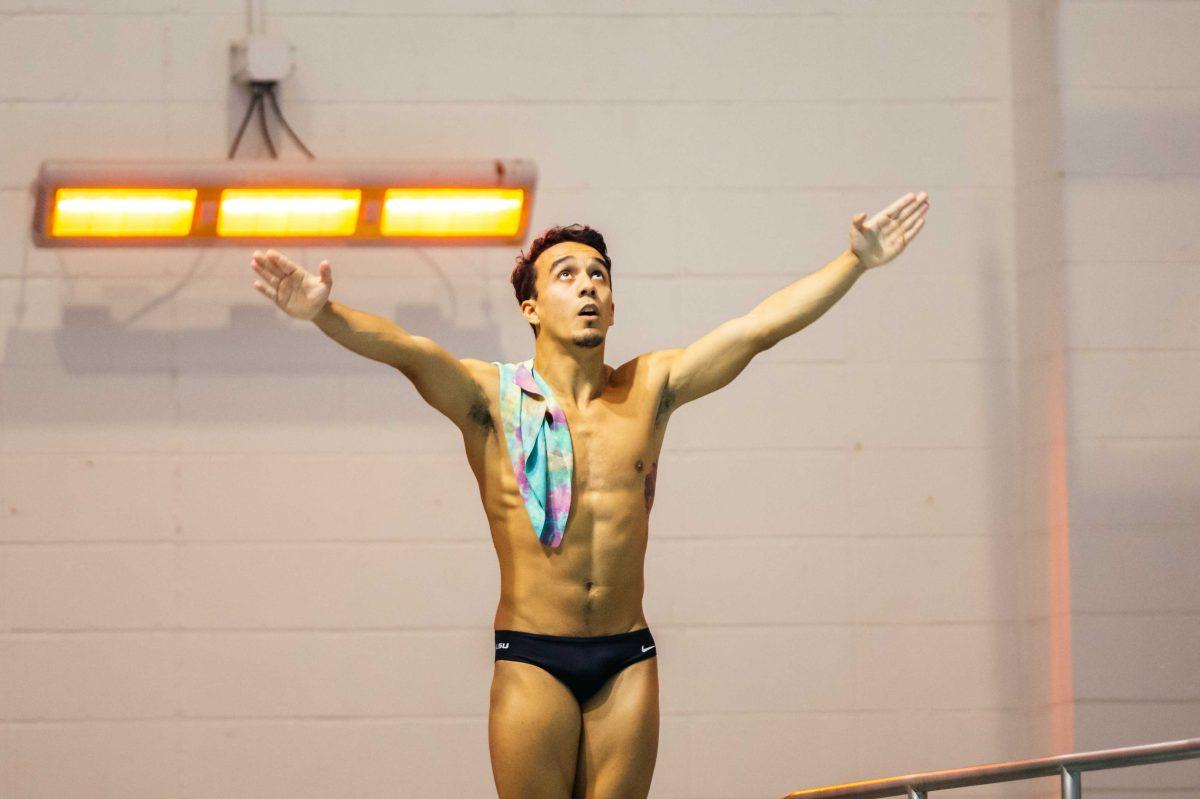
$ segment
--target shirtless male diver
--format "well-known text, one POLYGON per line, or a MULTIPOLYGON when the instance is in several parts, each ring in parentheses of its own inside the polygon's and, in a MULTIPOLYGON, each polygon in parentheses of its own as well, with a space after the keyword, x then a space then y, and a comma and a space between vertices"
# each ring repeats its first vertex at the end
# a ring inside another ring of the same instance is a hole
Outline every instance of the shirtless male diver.
POLYGON ((552 227, 520 255, 512 279, 522 315, 535 331, 535 356, 525 366, 454 357, 428 338, 408 332, 391 321, 329 301, 332 266, 324 260, 315 276, 274 250, 253 252, 254 287, 290 316, 313 321, 324 333, 354 352, 399 369, 428 403, 458 426, 487 517, 500 569, 500 598, 494 622, 496 652, 489 710, 489 750, 499 799, 630 799, 647 797, 658 749, 659 715, 656 648, 643 612, 644 560, 660 450, 669 416, 680 406, 725 386, 758 354, 812 323, 834 304, 865 271, 895 259, 922 228, 929 201, 923 192, 903 195, 869 220, 864 212, 851 218, 849 247, 821 269, 777 291, 747 313, 723 323, 685 348, 650 351, 614 368, 603 363, 606 334, 615 321, 610 261, 602 235, 587 226, 552 227), (525 419, 510 419, 517 397, 533 409, 525 419), (548 504, 566 496, 570 511, 555 519, 548 504), (542 483, 536 486, 517 471, 523 462, 534 477, 540 463, 542 483))

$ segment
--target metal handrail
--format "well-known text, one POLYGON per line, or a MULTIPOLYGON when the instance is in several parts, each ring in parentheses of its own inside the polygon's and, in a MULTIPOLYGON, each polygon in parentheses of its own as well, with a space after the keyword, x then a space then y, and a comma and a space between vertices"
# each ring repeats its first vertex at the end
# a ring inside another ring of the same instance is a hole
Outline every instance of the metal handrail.
POLYGON ((1062 799, 1080 799, 1082 793, 1080 772, 1187 759, 1200 757, 1200 737, 1167 742, 1024 760, 973 766, 956 769, 911 774, 791 792, 782 799, 875 799, 879 797, 906 796, 910 799, 925 799, 928 791, 1060 775, 1062 799))

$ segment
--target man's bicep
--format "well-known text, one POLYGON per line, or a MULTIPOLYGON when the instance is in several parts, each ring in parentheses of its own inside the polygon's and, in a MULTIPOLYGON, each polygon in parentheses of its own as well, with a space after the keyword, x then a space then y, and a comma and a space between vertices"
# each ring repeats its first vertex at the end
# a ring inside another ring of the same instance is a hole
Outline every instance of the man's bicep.
POLYGON ((665 370, 663 401, 667 411, 724 387, 743 371, 753 357, 763 350, 760 331, 751 317, 741 316, 723 323, 686 347, 659 351, 659 356, 665 370))
POLYGON ((426 402, 452 421, 462 430, 488 428, 493 424, 486 393, 480 381, 482 370, 490 367, 486 362, 474 359, 458 359, 432 340, 421 336, 415 336, 416 342, 415 351, 403 372, 426 402))

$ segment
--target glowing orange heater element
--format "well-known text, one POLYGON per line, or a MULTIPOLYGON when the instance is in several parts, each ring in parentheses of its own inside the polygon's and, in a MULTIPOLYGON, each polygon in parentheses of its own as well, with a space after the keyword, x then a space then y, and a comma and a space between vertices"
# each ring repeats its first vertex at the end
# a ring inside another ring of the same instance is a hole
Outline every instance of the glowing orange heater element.
POLYGON ((197 189, 150 188, 146 189, 120 188, 59 188, 55 193, 51 232, 55 236, 75 236, 116 237, 139 236, 186 237, 191 229, 197 194, 197 189))
POLYGON ((357 225, 362 192, 357 189, 226 189, 221 193, 217 221, 217 235, 222 236, 349 236, 354 234, 357 225))
POLYGON ((530 222, 537 171, 534 162, 522 159, 478 159, 447 161, 318 161, 303 163, 280 161, 44 161, 36 180, 32 236, 38 247, 224 246, 254 247, 367 245, 372 246, 470 246, 522 244, 530 222))
POLYGON ((523 189, 491 188, 425 188, 421 189, 387 189, 384 198, 384 208, 380 223, 380 233, 390 236, 513 236, 520 227, 524 196, 523 189))

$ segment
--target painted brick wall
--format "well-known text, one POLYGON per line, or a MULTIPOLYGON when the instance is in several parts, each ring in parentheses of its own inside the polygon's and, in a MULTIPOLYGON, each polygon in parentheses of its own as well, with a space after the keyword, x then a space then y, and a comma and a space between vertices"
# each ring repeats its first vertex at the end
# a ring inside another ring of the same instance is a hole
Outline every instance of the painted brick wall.
MULTIPOLYGON (((1077 745, 1085 749, 1200 736, 1200 582, 1195 578, 1200 556, 1200 268, 1200 244, 1193 232, 1200 206, 1200 56, 1193 45, 1200 30, 1200 2, 1085 2, 1073 0, 1060 6, 1058 79, 1063 108, 1066 271, 1070 301, 1069 450, 1073 643, 1077 745)), ((1200 793, 1200 760, 1087 776, 1088 794, 1126 798, 1184 799, 1200 793)))
MULTIPOLYGON (((541 170, 533 229, 582 220, 608 237, 619 311, 605 359, 614 365, 649 349, 683 345, 837 255, 854 212, 873 212, 906 190, 929 190, 934 204, 926 231, 902 260, 867 275, 817 323, 762 355, 730 386, 677 412, 666 440, 647 563, 646 615, 660 645, 663 726, 652 797, 774 797, 794 788, 1046 753, 1052 715, 1044 704, 1051 639, 1028 632, 1046 613, 1037 501, 1021 488, 1040 456, 1019 453, 1021 327, 1054 319, 1021 312, 1020 243, 1041 240, 1018 225, 1018 188, 1042 172, 1020 169, 1027 130, 1016 121, 1014 61, 1026 36, 1002 1, 618 2, 483 0, 462 3, 294 0, 267 4, 266 28, 296 43, 298 70, 280 89, 287 117, 319 158, 533 157, 541 170)), ((457 432, 398 373, 347 353, 309 324, 287 321, 252 289, 248 250, 38 250, 28 243, 29 184, 42 158, 223 158, 246 100, 227 80, 227 44, 247 31, 244 2, 2 2, 0 12, 0 789, 8 797, 492 796, 486 722, 498 577, 483 515, 457 432)), ((309 264, 332 259, 335 300, 393 318, 463 357, 517 360, 533 350, 507 280, 515 252, 503 248, 375 251, 300 248, 289 253, 309 264)), ((1101 210, 1147 236, 1160 230, 1141 209, 1191 191, 1183 181, 1154 185, 1147 175, 1136 201, 1122 208, 1110 177, 1101 210)), ((1194 253, 1183 230, 1154 241, 1181 277, 1194 253)), ((1139 321, 1146 335, 1172 335, 1182 364, 1197 332, 1182 315, 1170 330, 1139 321)), ((1067 228, 1079 268, 1098 266, 1086 249, 1114 233, 1067 228)), ((956 791, 974 797, 1024 796, 1029 787, 956 791)), ((1125 375, 1161 356, 1117 355, 1125 375)), ((1153 444, 1186 458, 1176 428, 1153 444)), ((238 157, 265 157, 251 128, 238 157)), ((1115 419, 1102 403, 1079 418, 1115 419)), ((1068 190, 1069 214, 1086 193, 1068 190)))

